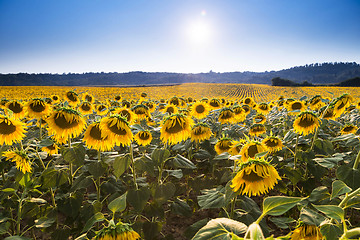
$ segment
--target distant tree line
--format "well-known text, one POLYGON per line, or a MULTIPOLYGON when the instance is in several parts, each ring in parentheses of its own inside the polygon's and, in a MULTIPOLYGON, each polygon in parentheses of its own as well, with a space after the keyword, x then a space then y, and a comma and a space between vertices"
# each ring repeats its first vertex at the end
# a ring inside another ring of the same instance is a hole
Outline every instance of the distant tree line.
POLYGON ((272 85, 273 86, 291 86, 298 87, 303 86, 301 87, 308 86, 314 86, 313 84, 308 82, 309 81, 304 81, 301 83, 297 83, 293 81, 287 79, 283 79, 279 77, 278 77, 271 79, 272 85))

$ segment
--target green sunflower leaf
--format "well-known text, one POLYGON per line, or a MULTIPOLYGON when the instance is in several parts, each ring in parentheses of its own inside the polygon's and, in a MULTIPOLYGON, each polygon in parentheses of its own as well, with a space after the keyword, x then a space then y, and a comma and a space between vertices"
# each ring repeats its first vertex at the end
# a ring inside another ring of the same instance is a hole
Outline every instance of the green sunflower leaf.
POLYGON ((292 208, 297 204, 305 198, 294 197, 274 196, 270 197, 268 197, 264 200, 263 205, 263 214, 275 216, 279 216, 283 214, 292 208))

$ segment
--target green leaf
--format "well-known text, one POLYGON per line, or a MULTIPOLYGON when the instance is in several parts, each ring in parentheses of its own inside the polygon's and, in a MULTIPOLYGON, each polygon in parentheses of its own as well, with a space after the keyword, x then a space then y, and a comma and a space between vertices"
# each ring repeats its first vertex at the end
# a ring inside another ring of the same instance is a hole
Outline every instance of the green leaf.
POLYGON ((42 173, 41 177, 42 187, 47 188, 51 188, 60 186, 68 181, 67 175, 64 171, 60 170, 57 170, 53 168, 48 168, 42 173))
POLYGON ((327 217, 332 218, 336 220, 340 221, 344 219, 344 210, 340 207, 333 205, 313 205, 316 209, 325 214, 327 217))
POLYGON ((39 148, 50 146, 54 144, 54 142, 50 139, 45 139, 41 140, 41 141, 38 145, 39 148))
POLYGON ((40 198, 30 198, 28 201, 30 202, 44 204, 48 202, 44 199, 40 198))
POLYGON ((60 149, 61 154, 66 162, 73 163, 76 165, 80 166, 84 164, 85 154, 86 154, 86 150, 82 143, 78 143, 80 144, 74 144, 71 148, 63 147, 60 149))
POLYGON ((352 189, 348 187, 345 183, 340 180, 337 180, 332 183, 332 192, 330 198, 330 200, 340 195, 351 192, 352 190, 352 189))
POLYGON ((126 197, 127 193, 124 193, 124 194, 110 202, 108 205, 109 211, 110 209, 113 213, 118 212, 122 212, 126 207, 126 197))
POLYGON ((20 180, 19 183, 21 186, 30 187, 31 183, 31 180, 30 173, 25 173, 20 180))
POLYGON ((311 202, 316 202, 316 203, 320 202, 329 198, 330 194, 327 187, 323 186, 322 186, 315 188, 311 193, 308 199, 311 202))
POLYGON ((155 167, 154 163, 151 158, 146 155, 142 156, 142 157, 135 159, 134 165, 135 163, 135 169, 141 171, 147 172, 150 176, 155 177, 155 173, 154 168, 155 167))
POLYGON ((279 216, 283 214, 289 210, 293 207, 298 203, 303 200, 303 198, 295 197, 274 196, 273 196, 272 197, 268 197, 264 200, 263 205, 263 214, 265 214, 275 216, 279 216))
POLYGON ((209 219, 207 218, 200 220, 191 225, 185 230, 184 234, 187 239, 191 239, 198 231, 208 223, 209 219))
POLYGON ((174 184, 170 182, 166 182, 168 183, 157 185, 156 187, 154 196, 154 200, 160 204, 164 203, 171 198, 174 194, 176 190, 176 188, 174 184))
POLYGON ((3 191, 1 192, 12 193, 16 192, 16 190, 12 188, 6 188, 1 190, 3 191))
POLYGON ((124 155, 126 156, 123 156, 115 158, 114 163, 113 161, 114 175, 117 176, 115 177, 119 179, 119 178, 129 167, 131 163, 131 159, 129 155, 124 155))
POLYGON ((338 141, 343 141, 355 138, 355 135, 351 133, 352 134, 349 134, 341 135, 332 139, 333 142, 338 141))
POLYGON ((300 169, 295 169, 291 167, 286 167, 284 170, 284 172, 287 178, 289 178, 292 183, 292 184, 296 185, 301 179, 302 178, 302 174, 300 169))
POLYGON ((172 160, 172 165, 177 168, 194 169, 196 169, 196 167, 190 160, 186 158, 181 155, 177 154, 175 158, 173 159, 172 160))
POLYGON ((150 197, 150 191, 147 187, 143 187, 139 189, 129 189, 126 197, 127 201, 130 205, 134 207, 135 211, 140 212, 143 210, 147 202, 150 197))
POLYGON ((342 165, 344 166, 341 166, 337 169, 336 174, 337 178, 342 181, 348 186, 353 189, 356 189, 360 187, 360 173, 359 169, 354 169, 346 165, 342 165))
POLYGON ((104 215, 100 212, 98 212, 88 220, 85 225, 82 231, 82 232, 86 232, 90 230, 95 223, 100 222, 104 220, 105 220, 105 219, 104 215))
POLYGON ((182 200, 178 198, 171 204, 171 212, 175 214, 180 215, 187 217, 190 217, 192 214, 192 210, 191 208, 186 201, 182 200))
POLYGON ((231 219, 225 218, 217 218, 208 222, 204 227, 200 229, 192 239, 193 240, 231 240, 233 239, 233 235, 237 235, 237 236, 241 235, 245 233, 247 229, 246 225, 240 222, 231 219))
POLYGON ((263 151, 265 152, 262 152, 255 154, 255 157, 258 158, 265 157, 268 153, 268 151, 263 151))
POLYGON ((341 157, 328 157, 326 158, 315 158, 314 161, 321 166, 325 168, 329 168, 329 169, 334 167, 338 165, 338 162, 342 161, 344 159, 341 157))
POLYGON ((158 148, 154 150, 151 155, 152 160, 156 163, 157 166, 161 166, 169 157, 170 155, 170 151, 166 149, 158 149, 158 148))
POLYGON ((300 216, 300 220, 307 224, 308 225, 314 225, 318 226, 326 219, 324 216, 317 212, 313 210, 308 207, 304 207, 301 209, 300 216))
POLYGON ((269 219, 278 227, 283 229, 287 229, 289 228, 289 224, 296 222, 294 219, 286 217, 279 217, 277 218, 273 217, 269 219))
POLYGON ((149 222, 147 221, 143 223, 143 226, 142 226, 145 239, 148 239, 153 240, 157 239, 157 235, 159 234, 161 230, 161 226, 159 222, 149 222))
POLYGON ((219 186, 219 187, 212 189, 203 190, 200 192, 204 194, 197 197, 198 203, 201 209, 220 208, 227 206, 228 202, 226 198, 225 189, 223 186, 219 186))
POLYGON ((333 154, 334 151, 332 143, 329 141, 328 140, 316 139, 314 144, 314 148, 315 152, 325 155, 329 155, 333 154))
POLYGON ((0 222, 0 235, 5 234, 6 234, 9 229, 11 225, 11 223, 7 221, 3 222, 0 222))
POLYGON ((344 208, 348 208, 351 207, 356 208, 360 208, 360 195, 359 197, 358 195, 353 197, 345 203, 344 208))
POLYGON ((41 217, 43 218, 38 219, 34 221, 35 223, 35 227, 38 228, 46 228, 51 226, 56 220, 55 218, 41 217))
POLYGON ((327 240, 338 240, 342 234, 342 230, 337 226, 333 224, 329 223, 325 224, 324 224, 320 227, 320 231, 323 236, 327 240))
POLYGON ((3 240, 31 240, 31 239, 26 237, 20 236, 9 236, 11 237, 7 237, 3 240))
POLYGON ((106 171, 106 169, 101 162, 95 161, 97 162, 93 162, 88 165, 88 168, 89 172, 95 179, 101 177, 106 171))

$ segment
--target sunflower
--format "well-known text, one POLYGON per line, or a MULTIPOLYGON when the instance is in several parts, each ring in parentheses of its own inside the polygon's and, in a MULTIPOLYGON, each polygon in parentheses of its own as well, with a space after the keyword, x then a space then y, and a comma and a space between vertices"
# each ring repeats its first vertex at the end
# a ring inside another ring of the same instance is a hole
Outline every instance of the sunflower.
POLYGON ((48 153, 49 155, 58 154, 59 147, 54 143, 48 146, 42 147, 42 149, 41 150, 48 153))
POLYGON ((293 124, 294 131, 299 134, 306 135, 307 135, 316 131, 316 129, 320 126, 320 122, 318 118, 314 113, 310 112, 303 112, 298 115, 293 124))
POLYGON ((251 109, 249 105, 243 105, 241 106, 244 110, 244 112, 247 116, 251 111, 251 109))
POLYGON ((208 98, 202 98, 200 101, 200 102, 207 103, 209 102, 208 98))
POLYGON ((232 148, 233 144, 233 140, 230 138, 224 137, 218 141, 215 145, 214 148, 217 154, 220 155, 222 153, 227 152, 232 148))
POLYGON ((121 106, 125 108, 130 108, 131 107, 131 103, 129 101, 125 100, 123 100, 121 106))
POLYGON ((272 136, 265 138, 262 142, 262 144, 266 146, 269 152, 275 152, 280 151, 283 147, 282 141, 278 137, 272 136))
POLYGON ((180 105, 180 101, 178 97, 175 96, 173 97, 170 99, 169 98, 168 104, 175 105, 175 106, 179 106, 180 105))
POLYGON ((68 103, 71 106, 75 106, 80 103, 80 100, 77 93, 73 91, 68 91, 65 95, 65 99, 68 103))
POLYGON ((266 103, 261 103, 257 106, 256 111, 264 115, 267 115, 270 111, 271 110, 268 104, 266 103))
POLYGON ((150 144, 152 140, 152 136, 150 132, 146 130, 144 131, 140 131, 136 134, 135 134, 134 138, 136 142, 140 145, 146 146, 146 145, 150 144))
POLYGON ((173 114, 177 114, 179 112, 177 107, 175 105, 171 105, 171 104, 166 106, 160 111, 164 113, 164 114, 167 113, 170 115, 173 114))
POLYGON ((207 104, 203 102, 195 102, 190 108, 190 115, 198 119, 202 119, 206 117, 209 113, 210 110, 208 104, 207 104))
POLYGON ((116 95, 114 98, 115 101, 119 101, 123 98, 119 95, 116 95))
POLYGON ((227 107, 223 108, 222 108, 219 115, 218 120, 221 124, 225 124, 228 123, 230 124, 235 122, 235 115, 234 111, 230 108, 225 108, 227 107))
POLYGON ((115 143, 111 138, 107 136, 103 136, 102 131, 100 128, 100 122, 97 122, 90 124, 84 134, 83 140, 88 148, 93 149, 100 151, 110 151, 115 144, 115 143))
POLYGON ((258 136, 262 134, 266 133, 266 129, 264 125, 260 124, 253 124, 249 129, 249 135, 254 136, 258 136))
POLYGON ((192 122, 191 118, 185 116, 181 114, 173 114, 173 115, 166 117, 163 122, 162 125, 160 132, 161 133, 160 138, 164 143, 175 144, 187 139, 191 136, 191 128, 192 122))
POLYGON ((267 151, 267 147, 261 143, 256 141, 251 141, 247 143, 241 148, 240 154, 241 156, 241 161, 244 162, 248 161, 249 158, 255 158, 255 155, 259 153, 267 151))
POLYGON ((78 107, 79 112, 83 115, 92 114, 93 112, 93 108, 91 102, 82 102, 78 107))
POLYGON ((14 150, 9 150, 5 152, 4 151, 3 156, 7 158, 7 160, 11 161, 16 163, 16 168, 18 169, 25 174, 25 173, 29 172, 30 174, 31 170, 30 161, 26 153, 22 151, 14 150))
POLYGON ((55 95, 51 95, 51 97, 50 97, 52 100, 53 104, 61 102, 60 101, 60 100, 59 96, 55 95))
POLYGON ((108 137, 114 141, 115 141, 116 145, 121 144, 122 146, 126 146, 130 145, 133 138, 133 135, 130 128, 128 123, 125 118, 119 115, 111 115, 113 116, 103 118, 100 122, 100 126, 101 134, 102 137, 108 137))
POLYGON ((356 110, 356 106, 352 105, 350 105, 350 106, 346 108, 345 112, 349 113, 350 112, 354 110, 355 108, 356 110))
POLYGON ((235 118, 236 122, 241 122, 245 121, 246 117, 245 111, 241 106, 237 105, 233 107, 234 115, 235 113, 235 118))
POLYGON ((78 111, 68 108, 59 108, 53 112, 51 116, 47 119, 48 127, 49 134, 54 135, 56 135, 57 138, 61 137, 66 139, 70 137, 75 137, 79 136, 82 132, 86 124, 85 120, 81 116, 78 111))
POLYGON ((145 104, 148 108, 150 113, 154 112, 156 108, 156 104, 154 102, 148 101, 150 102, 146 102, 145 104))
POLYGON ((320 110, 321 115, 323 119, 331 120, 335 120, 336 116, 336 114, 334 112, 334 106, 330 106, 328 107, 324 107, 321 109, 320 110), (323 112, 324 111, 326 112, 323 112))
POLYGON ((97 115, 102 116, 106 115, 108 113, 108 109, 107 105, 103 104, 100 104, 95 107, 96 113, 97 115))
POLYGON ((305 104, 301 101, 291 101, 290 103, 286 104, 286 107, 290 115, 297 115, 301 112, 305 110, 306 108, 305 104))
POLYGON ((321 96, 320 95, 316 95, 310 99, 308 103, 311 110, 317 111, 318 110, 323 106, 324 106, 324 104, 321 100, 321 96))
POLYGON ((38 118, 38 119, 44 116, 47 116, 51 114, 51 110, 50 106, 42 99, 37 98, 30 100, 26 105, 26 111, 30 118, 38 118))
POLYGON ((205 123, 198 123, 192 128, 191 133, 191 140, 197 142, 198 142, 210 139, 212 132, 209 126, 205 123))
POLYGON ((117 114, 125 118, 127 122, 128 122, 130 126, 131 125, 135 122, 136 118, 136 116, 130 109, 126 108, 117 108, 116 110, 115 108, 114 114, 117 114))
POLYGON ((250 159, 248 162, 240 164, 238 172, 232 180, 230 186, 234 192, 237 192, 242 195, 255 196, 267 193, 269 190, 273 189, 278 182, 281 178, 278 173, 276 169, 268 162, 264 160, 264 157, 259 159, 250 159))
POLYGON ((210 106, 212 110, 219 109, 221 107, 221 103, 218 99, 214 98, 209 101, 209 106, 210 106))
POLYGON ((17 120, 8 118, 8 117, 0 115, 0 145, 4 145, 4 144, 8 145, 12 145, 13 143, 20 142, 25 136, 25 124, 17 120))
POLYGON ((355 101, 354 100, 352 96, 348 94, 344 94, 335 100, 337 101, 334 104, 334 108, 335 118, 341 117, 340 116, 343 112, 344 114, 345 109, 349 106, 350 106, 351 102, 355 101))
POLYGON ((358 127, 351 124, 348 124, 344 126, 341 130, 341 134, 348 134, 352 133, 355 134, 357 132, 358 128, 358 127))
POLYGON ((238 140, 240 141, 234 141, 232 146, 230 150, 229 149, 228 153, 234 156, 235 155, 239 155, 241 150, 241 149, 246 142, 246 140, 242 139, 238 140))
POLYGON ((253 121, 254 119, 254 123, 259 124, 264 124, 266 121, 266 117, 262 114, 257 114, 256 116, 255 114, 253 121))
POLYGON ((132 229, 129 224, 124 224, 126 223, 119 222, 115 225, 114 221, 110 221, 108 226, 105 226, 104 228, 97 232, 96 236, 92 239, 95 240, 136 240, 141 238, 139 234, 132 229))
POLYGON ((299 227, 298 227, 292 232, 290 240, 299 240, 297 239, 306 240, 319 240, 323 239, 323 237, 320 230, 317 226, 313 225, 309 225, 302 223, 301 223, 299 227))
POLYGON ((140 120, 145 119, 150 116, 149 112, 149 108, 146 105, 140 104, 135 106, 130 110, 132 110, 134 114, 135 112, 136 118, 140 120))
POLYGON ((8 102, 10 101, 5 98, 2 98, 0 101, 0 109, 5 109, 6 107, 7 102, 8 102))
POLYGON ((6 105, 6 107, 12 111, 12 117, 15 119, 20 119, 25 117, 25 108, 21 102, 15 100, 13 101, 9 101, 6 105))
POLYGON ((95 101, 94 97, 90 94, 89 93, 85 93, 82 97, 83 101, 86 102, 93 103, 95 101))
POLYGON ((251 106, 256 102, 252 99, 254 98, 248 97, 247 96, 244 100, 243 98, 243 103, 246 105, 251 106))

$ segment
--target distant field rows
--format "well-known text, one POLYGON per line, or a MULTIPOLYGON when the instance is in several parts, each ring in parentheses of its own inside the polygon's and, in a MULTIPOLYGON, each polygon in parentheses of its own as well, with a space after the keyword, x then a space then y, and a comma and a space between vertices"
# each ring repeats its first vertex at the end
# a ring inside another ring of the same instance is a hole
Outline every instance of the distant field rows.
POLYGON ((249 96, 253 97, 256 102, 267 102, 274 99, 281 95, 287 98, 299 98, 303 96, 313 96, 318 94, 322 96, 331 98, 336 97, 344 93, 348 93, 360 100, 360 88, 352 87, 346 87, 342 88, 338 87, 277 87, 265 85, 253 84, 222 84, 200 83, 188 83, 180 85, 166 86, 138 87, 128 87, 124 88, 116 87, 69 87, 47 86, 32 87, 26 86, 2 86, 0 89, 0 98, 28 100, 37 97, 48 97, 55 94, 62 97, 67 91, 72 90, 80 94, 83 92, 89 92, 99 100, 113 99, 117 95, 121 95, 123 99, 137 99, 142 92, 146 92, 149 98, 157 99, 162 98, 167 99, 173 96, 184 97, 191 97, 196 99, 200 99, 204 97, 211 98, 225 98, 235 100, 249 96))

